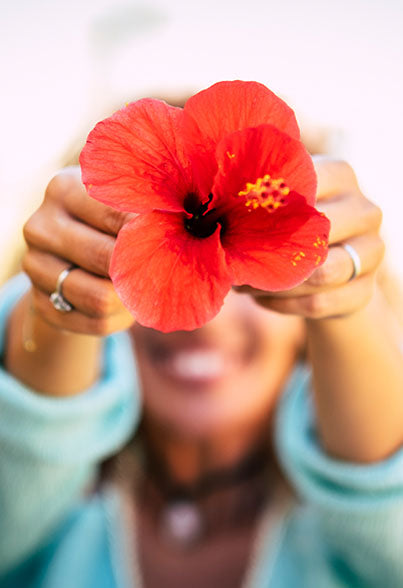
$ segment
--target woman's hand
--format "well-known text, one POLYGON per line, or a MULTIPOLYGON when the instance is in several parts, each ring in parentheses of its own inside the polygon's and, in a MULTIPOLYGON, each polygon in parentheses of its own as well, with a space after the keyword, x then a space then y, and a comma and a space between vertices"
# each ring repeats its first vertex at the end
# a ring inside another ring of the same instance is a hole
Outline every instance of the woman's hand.
POLYGON ((306 318, 308 356, 312 369, 317 433, 325 450, 334 457, 353 462, 366 463, 384 459, 403 443, 403 369, 399 347, 394 332, 390 327, 390 315, 380 295, 373 296, 376 271, 384 255, 384 245, 378 233, 381 221, 381 211, 361 194, 353 170, 345 163, 317 157, 315 164, 318 176, 318 207, 331 221, 328 259, 303 284, 289 291, 274 293, 249 290, 259 303, 278 312, 296 314, 306 318), (360 258, 361 274, 353 278, 354 264, 349 254, 341 245, 347 243, 353 247, 360 258))
POLYGON ((276 293, 269 293, 247 287, 241 287, 240 291, 249 292, 263 306, 282 313, 297 314, 309 319, 319 319, 347 315, 364 307, 371 299, 376 271, 383 257, 384 245, 378 233, 382 218, 380 209, 363 196, 360 190, 354 173, 348 164, 323 157, 313 158, 318 177, 317 208, 330 219, 331 227, 329 238, 329 251, 327 259, 303 284, 293 289, 276 293), (361 271, 359 276, 351 280, 354 269, 352 259, 341 244, 350 244, 358 254, 361 262, 361 271))
POLYGON ((49 324, 71 332, 103 336, 129 327, 133 321, 133 317, 124 307, 117 296, 108 275, 109 263, 116 236, 122 225, 130 219, 132 215, 115 210, 94 200, 88 196, 80 179, 80 171, 78 167, 63 169, 48 185, 43 203, 27 222, 24 228, 24 235, 28 246, 28 250, 23 261, 23 268, 32 281, 34 310, 49 324), (63 295, 74 307, 72 311, 63 313, 55 309, 49 299, 49 295, 54 291, 59 274, 71 264, 77 265, 63 283, 63 295))

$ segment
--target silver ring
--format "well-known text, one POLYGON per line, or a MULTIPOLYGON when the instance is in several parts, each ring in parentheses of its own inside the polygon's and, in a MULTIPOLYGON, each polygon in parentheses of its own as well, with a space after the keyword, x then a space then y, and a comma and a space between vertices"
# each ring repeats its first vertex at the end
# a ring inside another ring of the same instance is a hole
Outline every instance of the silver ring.
POLYGON ((360 275, 362 267, 361 264, 361 260, 357 252, 350 244, 346 243, 342 244, 341 245, 341 246, 348 254, 353 264, 353 272, 348 281, 350 281, 354 279, 358 276, 360 275))
POLYGON ((76 268, 76 265, 71 265, 60 273, 57 279, 56 287, 54 292, 52 292, 49 298, 54 308, 59 311, 65 313, 69 312, 73 310, 73 306, 64 298, 62 291, 63 282, 67 277, 72 270, 76 268))

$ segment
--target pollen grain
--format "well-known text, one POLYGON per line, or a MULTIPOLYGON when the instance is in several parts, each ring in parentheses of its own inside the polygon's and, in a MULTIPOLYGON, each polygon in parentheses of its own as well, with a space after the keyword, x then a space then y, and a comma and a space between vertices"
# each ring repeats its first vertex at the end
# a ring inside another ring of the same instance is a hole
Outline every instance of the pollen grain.
POLYGON ((313 243, 313 245, 315 248, 326 247, 326 241, 319 236, 318 235, 316 239, 313 243))
POLYGON ((261 207, 271 213, 278 209, 280 207, 285 205, 285 198, 290 193, 290 189, 285 183, 283 178, 272 178, 268 173, 262 177, 257 179, 255 183, 247 182, 245 189, 238 192, 237 196, 245 198, 245 206, 252 210, 261 207))
POLYGON ((293 253, 291 260, 292 265, 295 267, 298 264, 296 263, 300 261, 305 257, 306 257, 305 253, 302 251, 297 252, 293 253))

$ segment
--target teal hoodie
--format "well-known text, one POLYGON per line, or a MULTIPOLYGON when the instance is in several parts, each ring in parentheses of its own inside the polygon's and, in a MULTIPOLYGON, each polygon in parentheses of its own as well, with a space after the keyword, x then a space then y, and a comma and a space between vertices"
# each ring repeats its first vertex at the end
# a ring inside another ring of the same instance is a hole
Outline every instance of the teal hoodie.
MULTIPOLYGON (((87 491, 97 476, 100 462, 120 451, 134 434, 140 415, 139 389, 132 349, 127 334, 119 333, 107 338, 104 347, 104 371, 98 382, 80 395, 70 398, 52 398, 36 394, 2 369, 0 373, 0 588, 140 588, 141 574, 128 541, 120 491, 112 483, 106 483, 93 493, 87 491)), ((251 588, 398 588, 403 586, 403 450, 384 461, 369 465, 359 465, 335 460, 326 455, 318 443, 309 392, 309 374, 305 368, 298 367, 289 380, 277 415, 276 442, 279 459, 299 497, 268 533, 263 534, 247 584, 251 588)), ((3 288, 0 301, 0 352, 3 356, 6 324, 12 307, 29 286, 27 278, 21 275, 16 277, 3 288)))

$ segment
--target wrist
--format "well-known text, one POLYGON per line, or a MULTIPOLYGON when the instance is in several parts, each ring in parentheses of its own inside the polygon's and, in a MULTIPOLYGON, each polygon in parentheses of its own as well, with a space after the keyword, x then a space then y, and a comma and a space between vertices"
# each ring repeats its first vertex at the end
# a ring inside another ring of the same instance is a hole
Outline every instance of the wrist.
POLYGON ((38 313, 32 305, 30 291, 15 306, 9 318, 7 329, 4 364, 7 370, 20 381, 38 392, 54 396, 65 396, 77 393, 89 387, 97 379, 100 367, 100 355, 102 343, 102 339, 98 337, 67 332, 51 324, 38 313))

